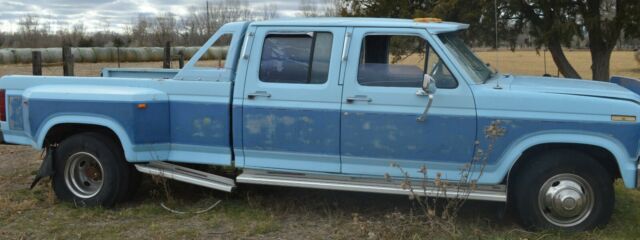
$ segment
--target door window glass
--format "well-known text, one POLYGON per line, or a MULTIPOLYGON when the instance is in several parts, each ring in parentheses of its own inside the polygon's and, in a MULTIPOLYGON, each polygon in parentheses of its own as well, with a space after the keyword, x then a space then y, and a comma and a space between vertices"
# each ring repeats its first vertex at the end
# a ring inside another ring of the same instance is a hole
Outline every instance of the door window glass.
POLYGON ((418 88, 421 86, 424 74, 429 72, 436 81, 437 88, 453 88, 457 87, 457 82, 450 72, 446 65, 442 62, 438 56, 431 48, 425 39, 417 36, 399 35, 372 35, 364 37, 358 70, 358 84, 365 86, 394 87, 407 87, 418 88))
POLYGON ((265 39, 262 52, 259 73, 259 79, 264 82, 281 83, 316 84, 321 84, 326 82, 328 78, 329 67, 333 37, 331 33, 325 32, 312 32, 301 34, 268 34, 265 39))

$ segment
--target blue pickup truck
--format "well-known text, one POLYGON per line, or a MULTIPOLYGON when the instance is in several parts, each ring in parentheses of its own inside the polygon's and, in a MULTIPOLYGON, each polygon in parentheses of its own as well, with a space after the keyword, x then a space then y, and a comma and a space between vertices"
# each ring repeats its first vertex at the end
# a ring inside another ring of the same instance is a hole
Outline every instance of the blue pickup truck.
POLYGON ((141 172, 230 192, 240 183, 394 194, 410 194, 405 181, 427 181, 416 194, 439 197, 508 202, 524 226, 536 229, 586 230, 607 224, 614 207, 614 181, 620 178, 626 188, 636 188, 640 145, 640 83, 635 79, 613 78, 611 83, 592 81, 500 74, 487 67, 464 43, 459 36, 469 25, 429 19, 404 20, 390 19, 328 18, 229 23, 220 28, 181 70, 104 69, 100 77, 3 76, 0 80, 0 123, 4 143, 28 145, 48 152, 38 175, 51 177, 58 199, 94 205, 110 206, 126 200, 135 190, 141 172), (226 58, 222 62, 200 60, 213 46, 225 48, 226 58), (195 169, 196 164, 234 169, 237 174, 230 176, 195 169))

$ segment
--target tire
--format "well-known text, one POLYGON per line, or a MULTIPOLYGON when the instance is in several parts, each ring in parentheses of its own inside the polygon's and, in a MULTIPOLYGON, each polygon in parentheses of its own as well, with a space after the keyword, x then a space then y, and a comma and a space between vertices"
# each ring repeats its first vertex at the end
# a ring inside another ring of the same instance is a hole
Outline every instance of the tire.
POLYGON ((97 206, 110 207, 129 198, 136 187, 138 180, 137 173, 131 164, 127 163, 120 147, 112 140, 102 134, 89 132, 74 135, 63 140, 55 150, 54 162, 55 174, 53 178, 53 189, 59 200, 72 202, 77 206, 97 206))
POLYGON ((572 231, 582 231, 589 230, 606 225, 611 217, 615 200, 615 193, 613 187, 613 179, 611 175, 605 168, 589 155, 574 150, 557 150, 537 156, 520 168, 514 177, 514 184, 512 189, 515 211, 523 227, 534 230, 554 229, 572 231))

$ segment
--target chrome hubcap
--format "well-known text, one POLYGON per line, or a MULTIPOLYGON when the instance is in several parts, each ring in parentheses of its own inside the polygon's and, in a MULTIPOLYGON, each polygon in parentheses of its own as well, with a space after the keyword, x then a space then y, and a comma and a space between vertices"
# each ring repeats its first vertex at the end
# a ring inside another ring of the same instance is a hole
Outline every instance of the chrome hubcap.
POLYGON ((102 187, 103 183, 103 169, 97 158, 92 154, 85 152, 79 152, 74 154, 66 161, 65 172, 64 171, 66 185, 72 193, 78 197, 85 198, 90 198, 98 194, 102 187))
POLYGON ((540 210, 545 218, 552 224, 563 227, 570 227, 581 223, 588 217, 593 207, 593 191, 591 187, 582 177, 572 174, 559 174, 549 179, 545 182, 540 190, 538 201, 540 210))

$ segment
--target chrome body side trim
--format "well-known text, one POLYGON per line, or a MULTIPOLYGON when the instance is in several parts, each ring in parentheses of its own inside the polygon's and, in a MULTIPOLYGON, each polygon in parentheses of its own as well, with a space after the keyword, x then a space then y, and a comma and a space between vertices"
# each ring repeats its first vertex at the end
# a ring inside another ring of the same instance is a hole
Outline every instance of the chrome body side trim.
POLYGON ((164 162, 151 162, 146 164, 136 164, 135 166, 137 170, 143 173, 154 175, 183 182, 189 183, 200 186, 223 191, 230 192, 235 188, 235 180, 224 177, 188 168, 164 162))
MULTIPOLYGON (((409 189, 403 189, 398 181, 388 181, 377 179, 372 179, 348 177, 340 178, 342 177, 315 175, 274 173, 265 171, 249 170, 244 170, 244 172, 235 179, 239 183, 243 183, 267 185, 308 188, 332 190, 364 192, 390 194, 407 195, 411 194, 409 189)), ((414 194, 421 196, 455 198, 465 198, 473 200, 477 200, 503 202, 507 202, 506 187, 502 185, 490 186, 477 186, 475 190, 467 191, 458 191, 457 185, 445 189, 439 188, 429 183, 424 189, 420 186, 414 188, 414 194)))

